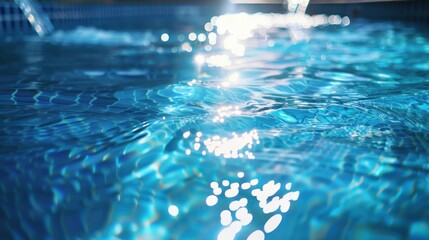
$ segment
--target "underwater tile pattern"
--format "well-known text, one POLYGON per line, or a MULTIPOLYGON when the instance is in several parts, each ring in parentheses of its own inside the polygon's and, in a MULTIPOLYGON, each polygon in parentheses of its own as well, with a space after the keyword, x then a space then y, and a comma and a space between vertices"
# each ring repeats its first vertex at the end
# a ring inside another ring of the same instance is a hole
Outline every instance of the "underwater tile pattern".
POLYGON ((68 31, 58 31, 47 37, 10 37, 0 39, 0 209, 0 235, 8 239, 425 239, 429 234, 429 63, 429 36, 421 27, 389 22, 352 22, 339 16, 310 18, 311 26, 287 27, 280 24, 285 16, 238 14, 208 18, 203 30, 197 23, 194 29, 120 31, 83 27, 68 31), (229 18, 235 19, 238 25, 222 25, 229 18), (261 24, 244 27, 256 19, 261 24))
MULTIPOLYGON (((186 22, 185 19, 193 19, 209 13, 212 14, 219 8, 213 5, 199 5, 143 4, 122 3, 118 4, 69 4, 49 2, 41 2, 40 6, 52 22, 55 28, 60 29, 65 29, 74 28, 80 25, 94 25, 111 26, 117 23, 118 27, 123 27, 136 19, 150 22, 157 18, 156 22, 165 17, 172 17, 179 21, 186 22)), ((11 35, 36 33, 23 13, 18 4, 14 2, 0 0, 0 35, 11 35)))

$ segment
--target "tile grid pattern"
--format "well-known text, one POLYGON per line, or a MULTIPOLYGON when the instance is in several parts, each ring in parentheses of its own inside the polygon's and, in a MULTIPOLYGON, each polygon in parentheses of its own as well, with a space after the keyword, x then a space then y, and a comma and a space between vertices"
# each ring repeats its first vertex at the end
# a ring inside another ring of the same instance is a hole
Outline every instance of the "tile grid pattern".
MULTIPOLYGON (((165 16, 172 16, 199 15, 204 11, 210 10, 208 6, 198 6, 182 5, 178 6, 174 5, 143 5, 139 4, 129 5, 118 5, 82 4, 66 4, 44 3, 42 7, 49 17, 56 28, 61 28, 65 26, 73 26, 85 24, 90 24, 94 22, 108 22, 114 19, 122 19, 136 17, 165 16)), ((12 2, 0 2, 0 34, 28 33, 33 31, 31 26, 22 12, 16 4, 12 2)))

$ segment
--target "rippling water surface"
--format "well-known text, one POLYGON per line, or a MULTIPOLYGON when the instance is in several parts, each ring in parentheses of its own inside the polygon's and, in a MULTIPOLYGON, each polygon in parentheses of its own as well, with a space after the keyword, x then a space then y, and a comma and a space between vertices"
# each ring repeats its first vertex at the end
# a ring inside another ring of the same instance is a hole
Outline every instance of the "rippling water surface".
POLYGON ((429 38, 426 29, 399 23, 354 21, 349 25, 348 19, 332 18, 330 24, 321 26, 277 26, 275 16, 259 15, 260 26, 252 23, 255 19, 243 14, 234 16, 239 24, 222 26, 221 16, 213 19, 203 32, 201 24, 190 30, 171 30, 112 31, 88 27, 58 32, 43 38, 30 37, 2 38, 0 49, 0 161, 0 235, 10 239, 262 239, 425 239, 429 234, 429 38))

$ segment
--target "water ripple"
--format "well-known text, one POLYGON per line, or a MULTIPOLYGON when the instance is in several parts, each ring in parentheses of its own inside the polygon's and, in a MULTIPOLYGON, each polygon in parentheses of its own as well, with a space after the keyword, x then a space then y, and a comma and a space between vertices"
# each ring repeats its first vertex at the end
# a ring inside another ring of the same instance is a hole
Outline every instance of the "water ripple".
MULTIPOLYGON (((19 239, 47 238, 62 239, 88 238, 93 239, 204 239, 233 236, 241 239, 263 236, 267 239, 350 238, 384 238, 401 239, 427 235, 429 190, 427 186, 429 143, 429 124, 428 37, 422 29, 398 23, 356 22, 347 27, 333 26, 292 30, 279 26, 262 25, 251 33, 236 27, 223 35, 216 32, 216 17, 206 25, 210 32, 151 31, 144 32, 112 31, 83 27, 69 31, 59 31, 41 41, 32 38, 16 39, 15 45, 2 39, 0 60, 6 67, 0 66, 3 87, 0 91, 0 220, 8 224, 0 228, 0 236, 19 239)), ((238 20, 282 18, 278 16, 237 14, 238 20)), ((345 20, 334 16, 331 21, 345 20)))

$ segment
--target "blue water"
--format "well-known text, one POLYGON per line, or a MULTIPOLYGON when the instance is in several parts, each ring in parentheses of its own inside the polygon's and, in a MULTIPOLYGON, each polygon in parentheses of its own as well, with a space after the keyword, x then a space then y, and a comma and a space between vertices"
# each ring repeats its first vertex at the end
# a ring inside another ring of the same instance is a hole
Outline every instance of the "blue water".
POLYGON ((56 32, 43 38, 30 36, 2 38, 0 46, 0 218, 0 236, 4 239, 230 239, 332 239, 427 239, 429 228, 429 37, 424 27, 392 22, 368 22, 363 20, 308 28, 271 26, 252 29, 252 34, 238 33, 224 44, 229 35, 217 35, 217 43, 208 44, 208 32, 201 30, 203 24, 195 24, 194 29, 146 29, 117 31, 88 27, 56 32), (189 33, 205 33, 206 39, 190 41, 189 33), (163 33, 169 34, 166 42, 160 39, 163 33))

